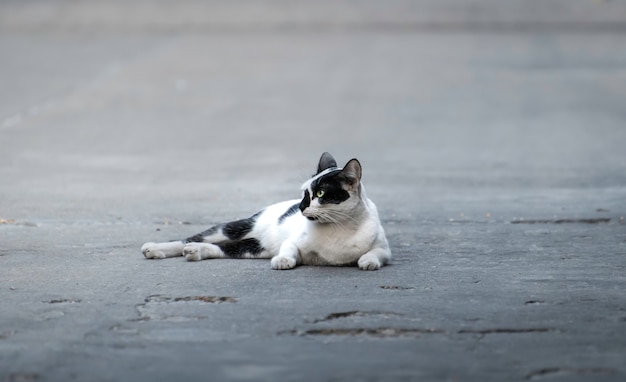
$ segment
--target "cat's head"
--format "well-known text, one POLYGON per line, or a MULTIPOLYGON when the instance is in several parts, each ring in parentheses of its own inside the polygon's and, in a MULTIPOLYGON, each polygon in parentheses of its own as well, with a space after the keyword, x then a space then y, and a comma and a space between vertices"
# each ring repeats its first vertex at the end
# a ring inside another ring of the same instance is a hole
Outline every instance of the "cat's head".
POLYGON ((358 159, 352 159, 342 168, 337 168, 337 163, 331 154, 324 152, 319 161, 316 174, 302 186, 304 193, 300 206, 303 215, 312 221, 323 223, 332 223, 341 224, 347 221, 354 220, 354 210, 362 203, 361 196, 361 181, 362 169, 358 159))

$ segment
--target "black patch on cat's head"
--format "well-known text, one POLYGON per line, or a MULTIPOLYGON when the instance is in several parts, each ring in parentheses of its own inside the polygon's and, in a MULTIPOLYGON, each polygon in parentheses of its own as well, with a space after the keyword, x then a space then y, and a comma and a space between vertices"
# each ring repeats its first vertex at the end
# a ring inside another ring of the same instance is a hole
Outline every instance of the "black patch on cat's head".
POLYGON ((359 191, 362 174, 362 168, 358 159, 351 159, 343 169, 332 170, 316 179, 311 182, 311 186, 312 196, 311 200, 316 198, 319 191, 323 191, 324 195, 319 198, 320 204, 329 203, 338 204, 348 199, 350 191, 359 191))
POLYGON ((324 152, 321 156, 318 165, 316 174, 318 174, 327 169, 331 168, 335 168, 337 167, 337 163, 333 156, 329 153, 328 152, 324 152))
POLYGON ((312 182, 311 187, 313 195, 311 199, 318 199, 320 204, 339 204, 346 200, 351 196, 343 185, 344 181, 342 175, 343 170, 336 170, 324 175, 312 182), (324 193, 321 197, 317 196, 320 191, 324 193))
MULTIPOLYGON (((304 197, 299 207, 302 212, 309 206, 311 201, 317 198, 320 204, 338 204, 350 198, 350 192, 356 192, 360 194, 360 182, 362 174, 362 169, 358 159, 351 159, 343 169, 335 167, 329 167, 323 170, 314 177, 306 187, 304 197)), ((318 169, 322 169, 326 165, 332 165, 336 166, 336 162, 329 153, 323 153, 318 169)))
MULTIPOLYGON (((361 182, 362 171, 360 163, 357 159, 350 160, 343 169, 336 167, 336 162, 329 153, 324 153, 318 166, 319 173, 315 175, 307 182, 303 185, 304 195, 298 208, 304 213, 310 206, 313 201, 317 199, 319 205, 341 204, 352 197, 360 199, 361 195, 361 182), (332 167, 329 167, 324 169, 327 165, 332 167)), ((308 213, 304 215, 310 220, 316 220, 320 218, 314 213, 310 214, 308 213)))
POLYGON ((300 211, 303 211, 310 206, 311 199, 310 194, 308 189, 304 191, 304 195, 302 200, 299 206, 300 211))

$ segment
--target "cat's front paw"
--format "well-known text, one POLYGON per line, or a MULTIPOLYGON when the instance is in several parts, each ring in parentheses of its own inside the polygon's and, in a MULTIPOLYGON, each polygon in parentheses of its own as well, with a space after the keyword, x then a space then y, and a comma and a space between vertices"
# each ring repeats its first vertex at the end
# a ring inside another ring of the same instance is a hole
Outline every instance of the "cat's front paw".
POLYGON ((163 259, 166 257, 164 252, 163 251, 156 248, 156 243, 148 242, 150 243, 145 243, 141 248, 141 250, 145 258, 150 259, 163 259))
POLYGON ((283 256, 276 256, 271 259, 271 265, 272 269, 279 270, 286 270, 295 268, 296 264, 296 260, 294 259, 283 256))
POLYGON ((380 269, 382 265, 380 261, 377 258, 368 256, 362 256, 358 261, 358 267, 362 270, 371 271, 380 269))

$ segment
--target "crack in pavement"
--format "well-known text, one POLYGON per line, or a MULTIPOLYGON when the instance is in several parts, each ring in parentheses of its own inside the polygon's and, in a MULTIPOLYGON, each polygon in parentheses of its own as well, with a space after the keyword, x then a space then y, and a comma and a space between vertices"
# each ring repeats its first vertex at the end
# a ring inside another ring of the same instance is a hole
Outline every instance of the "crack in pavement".
POLYGON ((598 374, 614 374, 617 372, 613 369, 600 367, 582 368, 560 367, 551 367, 549 368, 545 368, 533 371, 525 376, 525 380, 535 380, 549 377, 553 377, 557 375, 569 374, 582 375, 586 376, 598 374))

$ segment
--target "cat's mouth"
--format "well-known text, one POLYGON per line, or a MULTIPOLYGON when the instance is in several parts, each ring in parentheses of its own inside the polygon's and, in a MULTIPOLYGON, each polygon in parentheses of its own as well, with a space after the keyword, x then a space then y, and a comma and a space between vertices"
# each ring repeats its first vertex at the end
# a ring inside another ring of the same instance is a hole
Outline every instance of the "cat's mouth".
POLYGON ((309 221, 315 221, 319 220, 319 217, 314 214, 312 214, 310 210, 307 208, 302 211, 302 215, 306 217, 309 221))
POLYGON ((310 211, 304 210, 306 211, 302 211, 302 215, 310 221, 314 222, 315 221, 320 220, 319 216, 317 216, 313 214, 312 215, 310 211))

